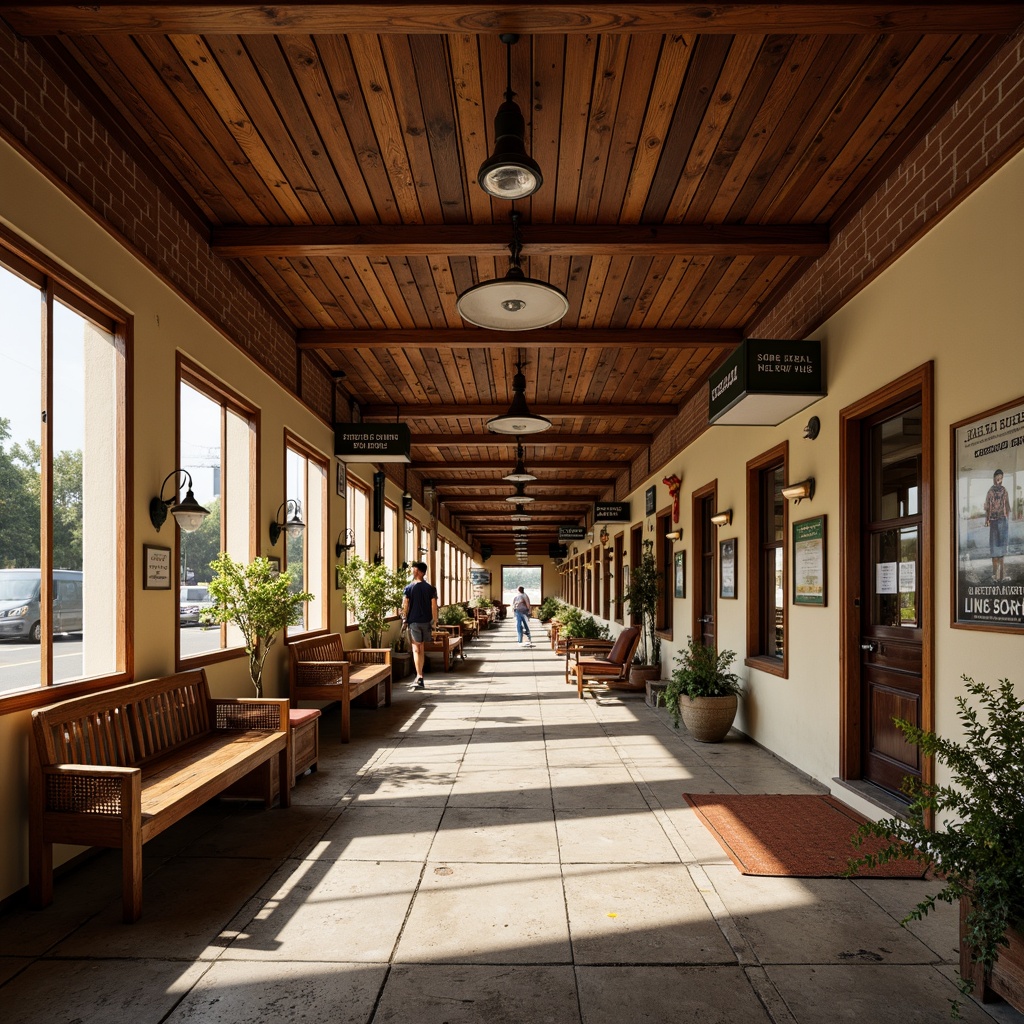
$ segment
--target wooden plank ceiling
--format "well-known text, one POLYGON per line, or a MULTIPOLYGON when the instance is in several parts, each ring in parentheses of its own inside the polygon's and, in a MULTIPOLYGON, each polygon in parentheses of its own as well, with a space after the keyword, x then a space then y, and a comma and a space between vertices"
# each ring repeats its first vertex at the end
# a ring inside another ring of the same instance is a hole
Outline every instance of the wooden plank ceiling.
POLYGON ((216 252, 243 265, 296 331, 296 346, 320 358, 365 421, 403 419, 413 431, 413 474, 435 482, 443 507, 471 542, 512 551, 508 473, 515 460, 515 439, 486 432, 485 420, 508 409, 515 364, 522 359, 530 408, 554 421, 550 432, 524 437, 526 466, 534 473, 530 559, 545 554, 559 522, 584 522, 594 500, 614 500, 614 483, 806 262, 826 250, 830 236, 1022 20, 1020 3, 603 3, 576 2, 410 3, 4 5, 0 13, 121 123, 210 233, 216 252), (565 290, 571 309, 558 326, 531 332, 499 333, 463 325, 455 306, 461 291, 507 272, 512 204, 487 197, 475 177, 492 144, 494 116, 505 91, 504 30, 522 35, 511 51, 513 88, 527 120, 527 150, 543 169, 544 185, 516 207, 522 218, 523 271, 565 290))

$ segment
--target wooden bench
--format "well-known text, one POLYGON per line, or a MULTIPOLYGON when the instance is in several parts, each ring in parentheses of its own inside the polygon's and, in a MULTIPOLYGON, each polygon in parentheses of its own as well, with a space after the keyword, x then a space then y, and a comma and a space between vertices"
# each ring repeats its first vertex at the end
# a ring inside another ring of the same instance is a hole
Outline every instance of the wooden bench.
POLYGON ((450 671, 451 665, 456 656, 466 657, 460 627, 440 624, 432 631, 432 640, 424 643, 424 652, 429 653, 442 653, 445 671, 450 671))
POLYGON ((376 692, 378 687, 383 688, 383 704, 390 706, 392 698, 391 648, 344 650, 340 633, 328 633, 290 644, 290 702, 297 707, 299 701, 341 702, 341 743, 349 743, 351 734, 351 703, 361 695, 374 690, 373 706, 377 706, 376 692))
MULTIPOLYGON (((142 845, 276 755, 280 778, 288 778, 289 754, 288 702, 283 699, 211 699, 204 669, 199 669, 106 690, 37 709, 31 712, 36 752, 30 775, 30 896, 35 906, 47 906, 53 899, 53 843, 120 848, 122 852, 122 897, 124 921, 133 923, 142 913, 142 845)), ((280 806, 290 806, 290 788, 280 786, 280 806)), ((264 800, 271 803, 269 775, 264 800)))

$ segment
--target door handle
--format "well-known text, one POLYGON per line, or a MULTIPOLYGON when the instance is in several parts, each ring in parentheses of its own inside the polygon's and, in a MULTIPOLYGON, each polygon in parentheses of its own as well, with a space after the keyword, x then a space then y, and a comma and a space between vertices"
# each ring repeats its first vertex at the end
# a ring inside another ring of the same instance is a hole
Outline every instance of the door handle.
POLYGON ((871 652, 875 652, 875 643, 868 643, 860 645, 860 649, 864 651, 871 652))

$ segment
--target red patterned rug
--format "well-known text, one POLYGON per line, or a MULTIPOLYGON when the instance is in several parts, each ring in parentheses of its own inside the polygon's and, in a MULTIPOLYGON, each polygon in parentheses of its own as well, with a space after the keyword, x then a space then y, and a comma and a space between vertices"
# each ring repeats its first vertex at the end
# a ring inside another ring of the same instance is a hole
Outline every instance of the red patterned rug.
MULTIPOLYGON (((686 799, 741 872, 748 875, 803 877, 843 877, 851 858, 875 851, 883 845, 880 840, 866 839, 858 851, 850 843, 851 836, 866 819, 828 795, 767 795, 697 794, 683 793, 686 799)), ((873 869, 860 869, 854 877, 901 878, 923 878, 926 872, 919 862, 902 859, 873 869)))

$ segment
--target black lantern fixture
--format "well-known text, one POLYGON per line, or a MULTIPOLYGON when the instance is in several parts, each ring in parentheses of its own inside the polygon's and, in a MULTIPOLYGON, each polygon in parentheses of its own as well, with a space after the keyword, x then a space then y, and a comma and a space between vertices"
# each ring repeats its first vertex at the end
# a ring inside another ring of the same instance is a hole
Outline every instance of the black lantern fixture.
POLYGON ((517 372, 514 376, 512 383, 513 397, 508 411, 503 415, 487 420, 486 427, 493 432, 516 435, 538 433, 551 428, 552 422, 546 418, 532 413, 527 406, 525 395, 526 379, 522 371, 522 361, 516 363, 517 372))
POLYGON ((564 293, 551 284, 526 277, 521 268, 520 257, 522 246, 519 233, 519 214, 514 210, 511 215, 513 227, 513 241, 509 244, 510 258, 509 268, 504 278, 488 280, 477 284, 461 294, 457 301, 457 309, 461 317, 469 323, 482 328, 507 331, 530 330, 548 326, 562 319, 569 310, 569 302, 564 293))
POLYGON ((282 532, 290 536, 298 536, 304 531, 305 525, 301 518, 301 503, 293 499, 287 499, 279 508, 274 520, 270 525, 269 534, 271 546, 275 546, 282 532))
POLYGON ((162 483, 159 496, 152 499, 150 503, 150 520, 158 532, 165 521, 169 512, 173 516, 182 532, 188 533, 195 532, 210 513, 196 501, 192 490, 193 482, 190 474, 185 469, 177 469, 167 475, 162 483), (180 483, 176 483, 174 494, 168 499, 164 498, 164 488, 172 478, 178 481, 184 478, 180 483), (186 497, 182 502, 177 501, 179 489, 183 483, 186 487, 186 497))
POLYGON ((517 436, 517 459, 515 467, 509 474, 505 475, 502 479, 509 482, 518 483, 525 483, 538 479, 535 475, 526 470, 524 463, 524 450, 517 436))
POLYGON ((493 153, 481 164, 476 181, 486 193, 497 199, 515 200, 529 197, 541 187, 543 179, 539 165, 525 151, 525 120, 520 108, 514 99, 516 95, 512 89, 511 48, 520 38, 516 33, 502 33, 499 38, 506 46, 507 83, 504 101, 499 108, 494 121, 495 143, 493 153))

